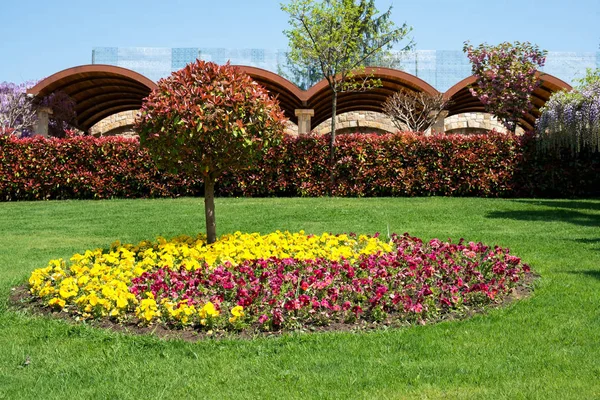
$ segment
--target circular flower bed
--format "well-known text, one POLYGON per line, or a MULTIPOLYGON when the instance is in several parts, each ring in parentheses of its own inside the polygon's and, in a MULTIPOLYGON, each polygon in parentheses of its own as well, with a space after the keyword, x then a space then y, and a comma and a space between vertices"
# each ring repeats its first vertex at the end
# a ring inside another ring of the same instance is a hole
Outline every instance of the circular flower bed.
POLYGON ((394 235, 387 241, 378 236, 347 234, 308 235, 278 231, 267 235, 237 233, 225 236, 209 246, 202 234, 195 238, 181 236, 168 241, 160 237, 156 242, 144 241, 136 245, 115 243, 107 250, 97 249, 74 255, 69 265, 62 259, 50 261, 47 267, 35 270, 29 279, 30 293, 49 307, 69 313, 77 319, 97 319, 108 318, 120 323, 132 321, 142 325, 161 324, 170 327, 192 327, 208 331, 256 329, 274 331, 337 323, 353 324, 375 322, 424 322, 441 318, 449 314, 460 314, 503 299, 522 279, 530 268, 506 249, 486 246, 481 243, 449 243, 434 239, 426 243, 407 234, 394 235))

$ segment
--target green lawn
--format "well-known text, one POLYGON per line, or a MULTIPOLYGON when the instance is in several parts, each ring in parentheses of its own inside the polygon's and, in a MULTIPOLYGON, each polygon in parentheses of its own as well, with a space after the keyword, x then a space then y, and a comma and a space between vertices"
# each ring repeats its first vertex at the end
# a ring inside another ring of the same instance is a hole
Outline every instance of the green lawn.
POLYGON ((113 241, 133 242, 162 235, 194 234, 204 229, 202 199, 184 199, 0 203, 0 399, 88 399, 205 398, 209 399, 366 398, 370 399, 439 398, 526 398, 587 399, 600 398, 600 200, 519 200, 432 198, 388 199, 217 199, 217 226, 219 233, 241 231, 305 230, 310 233, 335 232, 407 232, 422 238, 463 238, 508 247, 540 274, 533 297, 471 319, 403 329, 363 333, 336 333, 295 335, 251 340, 225 340, 194 343, 161 340, 151 336, 130 336, 11 310, 7 304, 10 288, 25 281, 31 271, 53 258, 66 257, 88 248, 105 247, 113 241), (29 366, 22 366, 29 356, 29 366))

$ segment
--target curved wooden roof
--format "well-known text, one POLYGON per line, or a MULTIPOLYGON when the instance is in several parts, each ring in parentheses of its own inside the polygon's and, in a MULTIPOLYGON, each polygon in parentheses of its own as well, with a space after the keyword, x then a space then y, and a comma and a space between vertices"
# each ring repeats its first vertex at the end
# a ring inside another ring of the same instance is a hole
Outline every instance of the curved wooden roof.
MULTIPOLYGON (((121 111, 141 109, 143 99, 158 85, 139 73, 121 67, 94 64, 75 67, 61 71, 41 81, 27 92, 39 97, 44 97, 60 89, 75 100, 78 126, 83 130, 87 130, 104 118, 121 111)), ((277 98, 286 116, 292 121, 297 123, 295 109, 314 109, 314 115, 310 124, 315 127, 331 117, 332 94, 327 81, 323 79, 307 90, 302 90, 285 78, 270 71, 250 66, 236 66, 270 91, 271 95, 277 98)), ((356 78, 370 76, 381 81, 381 86, 365 91, 338 93, 337 113, 355 111, 374 111, 381 112, 386 99, 401 88, 433 94, 440 93, 428 83, 417 77, 402 71, 386 68, 375 67, 367 69, 356 78)), ((461 81, 445 92, 444 96, 453 101, 448 109, 449 116, 469 112, 485 112, 484 105, 470 93, 469 86, 475 82, 475 77, 471 76, 461 81)), ((564 89, 570 90, 571 86, 554 76, 543 73, 538 73, 543 83, 533 93, 534 108, 519 122, 523 128, 532 129, 539 114, 539 110, 554 92, 564 89)))
POLYGON ((27 92, 41 98, 59 90, 64 92, 76 102, 75 110, 77 117, 77 124, 79 128, 85 131, 104 118, 122 111, 141 109, 143 99, 148 96, 151 90, 157 87, 156 83, 136 72, 116 66, 95 64, 79 66, 63 70, 41 81, 27 92))
POLYGON ((238 65, 237 67, 252 78, 261 85, 266 88, 271 95, 279 101, 281 107, 287 118, 297 123, 297 118, 295 115, 295 109, 305 108, 305 92, 293 83, 281 76, 270 71, 255 67, 238 65))
MULTIPOLYGON (((549 99, 553 93, 562 90, 572 90, 571 86, 563 81, 549 74, 541 72, 537 72, 537 76, 541 79, 541 85, 536 89, 532 95, 533 108, 519 122, 520 126, 527 130, 532 130, 535 126, 535 122, 540 115, 540 109, 549 99)), ((459 82, 444 93, 444 97, 452 101, 448 109, 448 116, 470 112, 486 112, 484 105, 480 102, 478 98, 470 93, 469 87, 476 82, 475 76, 470 76, 459 82)))
MULTIPOLYGON (((327 80, 323 79, 307 90, 302 90, 286 79, 270 71, 248 66, 237 66, 266 88, 271 95, 279 99, 281 107, 288 118, 297 124, 295 110, 301 108, 313 109, 315 113, 311 121, 313 128, 331 117, 333 95, 330 90, 327 80)), ((381 81, 381 86, 373 89, 356 92, 338 93, 337 113, 360 110, 365 111, 382 111, 385 100, 401 88, 437 94, 439 92, 426 82, 417 77, 402 71, 386 68, 375 67, 369 68, 355 77, 359 79, 366 76, 370 76, 381 81)))
MULTIPOLYGON (((368 68, 356 77, 360 79, 366 76, 370 76, 381 81, 381 86, 362 91, 338 93, 337 112, 342 113, 353 111, 370 111, 383 112, 383 102, 401 88, 433 94, 440 93, 428 83, 415 76, 399 70, 379 67, 368 68)), ((315 114, 311 122, 313 126, 317 126, 321 123, 332 117, 332 103, 333 97, 327 81, 323 79, 306 91, 307 101, 307 108, 314 109, 315 114)))

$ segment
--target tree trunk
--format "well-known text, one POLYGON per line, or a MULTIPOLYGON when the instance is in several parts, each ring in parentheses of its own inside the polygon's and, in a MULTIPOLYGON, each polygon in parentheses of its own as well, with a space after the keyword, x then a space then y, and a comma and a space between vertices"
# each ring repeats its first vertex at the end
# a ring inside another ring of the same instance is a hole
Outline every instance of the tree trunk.
POLYGON ((216 226, 215 213, 214 196, 214 192, 215 180, 212 178, 207 178, 204 185, 205 199, 205 215, 206 223, 207 243, 210 244, 216 242, 216 226))
POLYGON ((329 162, 330 166, 330 183, 329 194, 333 195, 334 191, 335 181, 335 150, 336 128, 337 100, 337 90, 333 90, 332 103, 332 111, 331 130, 330 153, 330 158, 329 162))

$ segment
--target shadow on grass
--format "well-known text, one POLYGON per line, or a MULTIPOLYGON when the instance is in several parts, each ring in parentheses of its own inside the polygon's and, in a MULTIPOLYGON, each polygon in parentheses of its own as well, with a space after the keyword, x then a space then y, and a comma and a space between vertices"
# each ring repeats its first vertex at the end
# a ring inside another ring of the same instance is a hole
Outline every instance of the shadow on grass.
POLYGON ((600 226, 600 214, 597 215, 585 213, 579 211, 562 209, 556 209, 554 210, 536 210, 500 211, 489 212, 486 216, 487 218, 504 219, 510 219, 522 221, 556 222, 555 221, 569 223, 581 226, 594 227, 600 226))
POLYGON ((595 239, 589 238, 580 238, 578 239, 570 239, 573 241, 582 244, 586 245, 591 246, 592 250, 599 251, 600 251, 600 238, 593 238, 595 239))
POLYGON ((573 239, 573 241, 584 244, 594 245, 596 244, 600 244, 600 238, 591 239, 585 238, 582 238, 578 239, 573 239))
POLYGON ((530 205, 535 205, 548 207, 570 209, 577 210, 600 211, 600 199, 590 200, 549 200, 527 199, 519 199, 517 200, 512 200, 515 202, 522 203, 530 205))
POLYGON ((587 270, 583 271, 570 271, 571 274, 581 275, 600 280, 600 270, 587 270))

